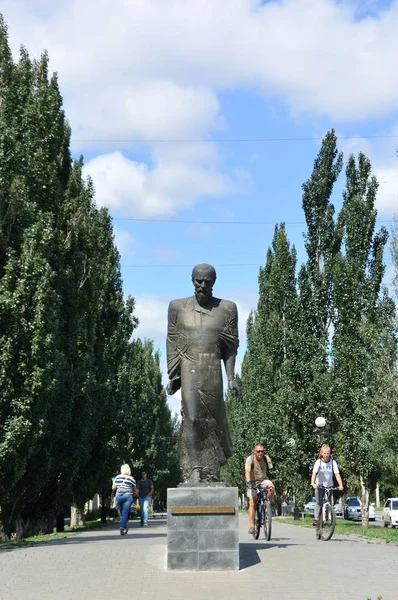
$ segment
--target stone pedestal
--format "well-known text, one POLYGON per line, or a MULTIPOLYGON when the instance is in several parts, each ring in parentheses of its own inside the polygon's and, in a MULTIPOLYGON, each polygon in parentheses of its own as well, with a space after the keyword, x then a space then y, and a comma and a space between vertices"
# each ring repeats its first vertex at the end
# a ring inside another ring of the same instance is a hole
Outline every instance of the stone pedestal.
POLYGON ((169 488, 167 498, 168 523, 167 544, 167 570, 239 570, 238 493, 238 489, 201 484, 191 487, 187 484, 178 488, 169 488))

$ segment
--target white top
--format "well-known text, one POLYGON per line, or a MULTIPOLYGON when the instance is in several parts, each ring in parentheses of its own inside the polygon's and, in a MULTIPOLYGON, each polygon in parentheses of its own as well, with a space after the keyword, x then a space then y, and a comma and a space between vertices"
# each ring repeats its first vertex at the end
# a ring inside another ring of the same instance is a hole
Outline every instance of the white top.
POLYGON ((333 474, 339 474, 339 469, 337 464, 335 460, 331 459, 327 462, 325 462, 321 459, 317 459, 314 465, 313 469, 313 473, 317 473, 317 476, 315 482, 319 485, 327 487, 333 487, 333 474))

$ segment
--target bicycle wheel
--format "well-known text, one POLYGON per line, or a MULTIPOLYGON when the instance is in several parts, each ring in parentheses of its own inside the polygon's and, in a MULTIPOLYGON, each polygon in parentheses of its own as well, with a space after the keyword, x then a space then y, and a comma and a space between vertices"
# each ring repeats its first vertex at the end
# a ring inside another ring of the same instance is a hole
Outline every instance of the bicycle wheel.
POLYGON ((333 534, 335 529, 336 519, 334 509, 332 505, 327 502, 323 507, 319 518, 320 538, 324 541, 329 541, 333 534))
POLYGON ((264 518, 263 522, 264 534, 266 540, 269 541, 271 537, 272 525, 272 515, 271 502, 267 501, 264 512, 264 518))
POLYGON ((261 519, 260 508, 257 507, 255 513, 255 517, 254 528, 253 537, 256 541, 259 537, 261 526, 261 519))

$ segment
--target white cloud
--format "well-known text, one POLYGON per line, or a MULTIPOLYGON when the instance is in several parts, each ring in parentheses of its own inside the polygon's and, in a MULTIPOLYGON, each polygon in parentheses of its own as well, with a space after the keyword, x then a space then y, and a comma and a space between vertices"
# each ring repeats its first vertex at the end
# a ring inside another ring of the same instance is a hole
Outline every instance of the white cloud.
MULTIPOLYGON (((220 92, 250 87, 268 97, 278 98, 288 105, 293 115, 327 116, 335 121, 360 121, 392 114, 398 103, 398 35, 398 0, 393 1, 387 10, 375 12, 373 3, 367 4, 370 17, 358 12, 358 2, 330 0, 288 0, 262 3, 256 0, 228 0, 228 9, 224 0, 117 0, 71 0, 67 2, 40 0, 2 0, 2 10, 9 26, 11 44, 15 52, 22 42, 35 57, 45 48, 50 52, 50 68, 58 71, 67 114, 72 126, 73 139, 149 140, 151 163, 131 161, 121 154, 110 152, 111 144, 100 146, 104 156, 89 162, 97 190, 97 201, 108 206, 120 216, 168 216, 179 208, 192 206, 202 197, 224 195, 232 190, 231 183, 221 173, 217 148, 211 144, 155 144, 156 139, 204 139, 225 127, 219 97, 220 92), (107 164, 113 172, 104 172, 107 164)), ((239 191, 250 186, 250 179, 238 166, 233 189, 239 191)), ((79 142, 79 151, 86 146, 92 151, 100 144, 79 142)), ((118 141, 118 148, 136 150, 135 145, 118 141)), ((386 195, 380 207, 391 205, 386 195)))
POLYGON ((164 347, 167 333, 167 313, 169 300, 158 296, 151 295, 135 296, 135 314, 138 318, 140 323, 138 328, 134 332, 134 337, 143 339, 146 338, 154 340, 156 348, 164 347))
POLYGON ((215 93, 203 87, 183 86, 167 80, 152 80, 135 82, 111 79, 107 85, 94 86, 87 89, 83 82, 78 85, 74 80, 72 84, 72 94, 67 94, 68 116, 73 124, 74 138, 129 139, 179 139, 200 137, 205 130, 221 128, 220 106, 215 93), (84 93, 78 94, 82 88, 84 93))
POLYGON ((396 158, 395 163, 393 163, 378 167, 376 164, 375 170, 375 174, 380 184, 377 195, 376 206, 379 216, 389 216, 391 217, 398 207, 398 161, 396 158))
POLYGON ((229 191, 230 187, 228 180, 213 169, 205 167, 199 162, 169 161, 165 158, 150 169, 146 163, 139 163, 126 157, 120 151, 95 157, 84 166, 84 174, 92 177, 96 192, 96 201, 99 206, 108 206, 113 216, 140 218, 170 216, 176 209, 193 205, 198 197, 215 196, 223 196, 229 191))
POLYGON ((388 133, 384 139, 342 139, 338 141, 338 146, 343 152, 346 160, 351 153, 356 157, 360 151, 370 159, 372 167, 372 172, 377 178, 379 185, 376 198, 375 206, 378 212, 380 218, 391 217, 397 211, 398 203, 398 165, 397 148, 398 142, 397 138, 388 136, 398 136, 398 124, 395 124, 388 133))
POLYGON ((14 48, 22 42, 36 53, 45 47, 49 50, 52 67, 59 71, 62 89, 66 91, 67 109, 80 123, 72 123, 83 136, 108 132, 153 136, 202 134, 217 125, 219 108, 215 92, 248 84, 271 96, 277 95, 285 99, 293 112, 326 115, 336 120, 359 120, 392 113, 398 102, 398 80, 396 76, 398 60, 398 4, 394 0, 389 8, 376 14, 359 18, 355 3, 330 0, 288 0, 262 4, 253 0, 229 0, 227 10, 224 0, 129 0, 104 0, 100 3, 90 0, 73 0, 50 4, 32 0, 18 1, 4 0, 2 10, 10 25, 10 33, 14 48))

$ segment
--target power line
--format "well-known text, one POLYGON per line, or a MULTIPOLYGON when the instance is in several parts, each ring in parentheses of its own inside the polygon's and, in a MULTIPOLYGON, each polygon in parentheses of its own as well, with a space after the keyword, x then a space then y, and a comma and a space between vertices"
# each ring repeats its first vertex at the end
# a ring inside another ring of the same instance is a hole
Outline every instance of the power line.
MULTIPOLYGON (((279 225, 279 222, 273 221, 223 221, 201 220, 188 220, 166 219, 133 218, 113 217, 113 221, 125 221, 157 223, 184 224, 216 224, 239 225, 279 225)), ((306 221, 280 221, 287 225, 305 225, 306 221)), ((395 220, 391 219, 381 220, 377 219, 377 223, 391 223, 395 220)))
MULTIPOLYGON (((195 266, 195 262, 190 264, 148 264, 126 265, 121 265, 121 269, 140 268, 155 268, 159 269, 182 268, 192 268, 195 266)), ((213 266, 216 268, 225 267, 263 267, 264 263, 259 262, 257 263, 229 263, 219 264, 215 263, 213 266)), ((391 280, 382 281, 382 285, 390 285, 393 283, 393 279, 389 279, 391 280)))
MULTIPOLYGON (((325 136, 315 136, 311 137, 271 137, 249 138, 224 138, 206 139, 184 138, 180 139, 176 138, 162 139, 143 139, 139 138, 135 139, 86 139, 82 138, 72 139, 73 142, 86 143, 116 143, 120 144, 129 143, 145 144, 150 143, 171 143, 175 144, 182 143, 239 143, 290 142, 313 141, 323 140, 325 136)), ((369 139, 393 139, 398 138, 398 135, 359 135, 355 136, 337 136, 337 139, 342 140, 369 139)))
MULTIPOLYGON (((149 264, 127 265, 121 265, 121 268, 191 268, 195 266, 194 262, 191 264, 149 264)), ((230 263, 226 264, 215 264, 214 267, 248 267, 254 266, 258 267, 261 266, 261 263, 230 263)))

